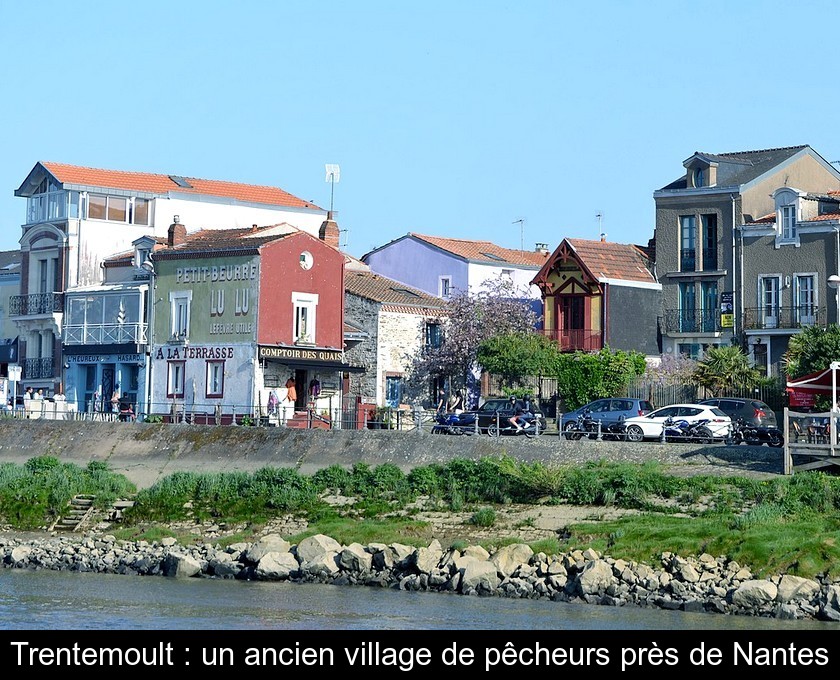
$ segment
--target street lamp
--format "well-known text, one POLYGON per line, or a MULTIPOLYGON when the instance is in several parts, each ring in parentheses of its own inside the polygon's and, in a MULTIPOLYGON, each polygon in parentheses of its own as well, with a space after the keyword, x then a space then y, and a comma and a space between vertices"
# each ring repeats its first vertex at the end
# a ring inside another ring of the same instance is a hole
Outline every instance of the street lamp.
POLYGON ((835 274, 828 277, 827 281, 828 281, 829 286, 835 290, 835 294, 837 306, 837 314, 835 318, 835 323, 840 325, 840 275, 835 274))

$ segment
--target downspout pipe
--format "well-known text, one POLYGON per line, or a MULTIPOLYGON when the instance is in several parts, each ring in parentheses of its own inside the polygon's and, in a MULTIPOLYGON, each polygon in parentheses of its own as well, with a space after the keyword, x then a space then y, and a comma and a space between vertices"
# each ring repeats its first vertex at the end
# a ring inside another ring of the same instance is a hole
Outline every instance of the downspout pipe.
MULTIPOLYGON (((736 266, 736 229, 738 228, 736 224, 736 194, 730 194, 731 204, 732 240, 732 286, 734 291, 736 284, 735 272, 736 266)), ((743 259, 737 261, 739 273, 741 278, 741 284, 739 287, 739 300, 737 312, 734 316, 732 333, 734 338, 738 338, 738 321, 739 315, 743 314, 743 259)), ((739 256, 743 258, 743 231, 740 229, 740 239, 741 237, 739 256)))

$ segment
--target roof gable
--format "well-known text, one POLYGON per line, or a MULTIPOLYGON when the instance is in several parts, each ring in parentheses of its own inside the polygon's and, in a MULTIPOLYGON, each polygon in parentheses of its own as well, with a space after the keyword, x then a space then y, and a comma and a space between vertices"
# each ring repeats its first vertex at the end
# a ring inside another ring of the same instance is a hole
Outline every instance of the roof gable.
POLYGON ((563 240, 556 250, 551 255, 532 282, 544 289, 550 274, 560 264, 573 260, 581 267, 587 279, 593 282, 610 282, 623 281, 639 283, 655 284, 656 280, 649 267, 650 263, 641 247, 635 245, 580 239, 567 239, 563 240))

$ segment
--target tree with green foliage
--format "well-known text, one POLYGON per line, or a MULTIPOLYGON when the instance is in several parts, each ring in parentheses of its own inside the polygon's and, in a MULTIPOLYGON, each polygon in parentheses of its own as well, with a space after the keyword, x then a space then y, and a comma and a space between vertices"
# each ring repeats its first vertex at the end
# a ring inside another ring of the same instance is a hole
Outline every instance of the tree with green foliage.
POLYGON ((478 291, 459 291, 454 294, 447 305, 447 315, 443 323, 442 340, 439 347, 423 347, 411 358, 407 386, 415 395, 423 395, 428 389, 430 379, 435 377, 447 379, 454 385, 468 385, 475 374, 478 349, 482 342, 496 335, 532 332, 539 319, 532 307, 532 301, 527 288, 517 287, 509 278, 501 276, 485 281, 478 291))
POLYGON ((803 327, 800 333, 792 336, 789 342, 787 351, 783 358, 786 368, 787 376, 791 379, 828 369, 833 361, 840 361, 840 326, 833 324, 825 328, 814 326, 803 327))
POLYGON ((723 345, 725 346, 710 347, 697 365, 692 378, 697 384, 710 390, 716 396, 722 393, 726 388, 748 389, 757 384, 761 376, 760 372, 750 365, 748 356, 737 345, 723 345))
POLYGON ((646 367, 644 355, 635 351, 611 350, 606 347, 598 352, 592 353, 579 351, 572 353, 558 353, 555 371, 558 381, 558 389, 568 410, 575 409, 595 399, 618 395, 626 390, 632 379, 643 374, 646 367))
POLYGON ((521 383, 526 376, 552 375, 558 359, 559 351, 556 343, 546 336, 535 332, 518 332, 494 336, 485 340, 478 346, 477 361, 484 370, 499 376, 512 388, 521 383))

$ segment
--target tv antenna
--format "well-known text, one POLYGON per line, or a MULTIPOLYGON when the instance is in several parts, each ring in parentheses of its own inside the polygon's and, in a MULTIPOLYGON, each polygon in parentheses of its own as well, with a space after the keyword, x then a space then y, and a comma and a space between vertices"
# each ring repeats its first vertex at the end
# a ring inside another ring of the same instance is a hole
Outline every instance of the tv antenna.
POLYGON ((603 239, 605 236, 602 226, 603 215, 600 211, 596 215, 597 220, 598 218, 599 228, 599 239, 603 239))
POLYGON ((331 183, 330 210, 331 213, 333 211, 334 193, 334 185, 340 181, 340 168, 338 164, 326 164, 325 167, 326 174, 325 181, 331 183))
POLYGON ((512 222, 512 224, 520 224, 520 249, 524 251, 524 228, 525 218, 520 218, 512 222))

